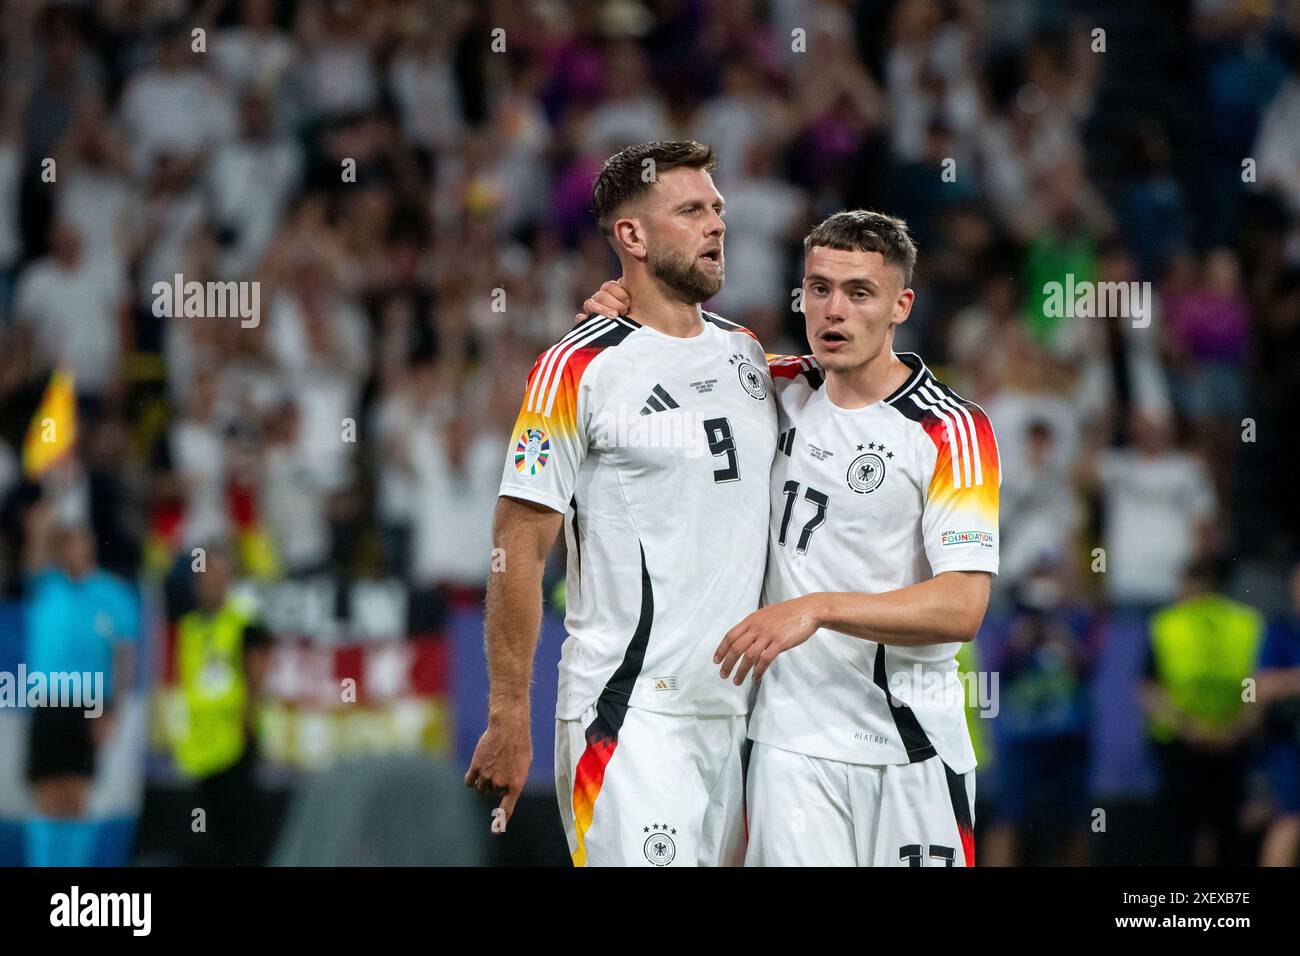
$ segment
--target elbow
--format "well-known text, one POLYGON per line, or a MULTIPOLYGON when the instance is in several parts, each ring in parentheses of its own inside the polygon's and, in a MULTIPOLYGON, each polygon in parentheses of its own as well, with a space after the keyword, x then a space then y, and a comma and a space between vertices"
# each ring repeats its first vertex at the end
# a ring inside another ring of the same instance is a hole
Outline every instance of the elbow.
POLYGON ((949 614, 948 640, 961 643, 969 643, 977 637, 985 616, 991 595, 991 575, 984 573, 970 573, 948 578, 953 613, 949 614))
POLYGON ((981 628, 987 608, 987 594, 980 600, 970 600, 963 602, 958 612, 951 616, 948 636, 951 641, 963 643, 968 643, 975 640, 981 628))

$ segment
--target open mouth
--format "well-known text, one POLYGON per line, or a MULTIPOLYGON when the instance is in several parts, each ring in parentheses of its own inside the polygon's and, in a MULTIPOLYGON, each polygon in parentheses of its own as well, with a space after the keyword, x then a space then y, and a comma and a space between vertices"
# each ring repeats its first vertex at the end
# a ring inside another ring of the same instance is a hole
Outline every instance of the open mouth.
POLYGON ((702 253, 699 258, 715 263, 719 263, 721 260, 721 249, 714 249, 702 253))
POLYGON ((841 343, 849 341, 847 337, 844 333, 833 329, 826 330, 819 334, 818 338, 823 342, 828 343, 841 343))

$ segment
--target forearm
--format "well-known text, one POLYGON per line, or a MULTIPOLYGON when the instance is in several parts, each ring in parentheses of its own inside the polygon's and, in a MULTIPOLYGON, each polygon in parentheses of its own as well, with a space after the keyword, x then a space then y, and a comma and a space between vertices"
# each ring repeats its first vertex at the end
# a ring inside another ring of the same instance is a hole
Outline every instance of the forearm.
POLYGON ((810 596, 817 626, 860 638, 886 644, 913 646, 969 641, 975 637, 988 604, 989 574, 973 572, 949 572, 927 581, 888 592, 873 594, 850 592, 823 592, 810 596))
POLYGON ((532 668, 542 617, 541 564, 535 561, 507 559, 507 570, 495 571, 489 577, 486 600, 485 645, 489 678, 489 718, 508 713, 528 710, 532 668))
POLYGON ((543 603, 541 584, 546 557, 560 529, 562 514, 512 498, 501 498, 494 523, 494 547, 504 560, 494 560, 487 587, 485 626, 485 648, 489 678, 489 719, 528 714, 532 667, 541 624, 543 603))

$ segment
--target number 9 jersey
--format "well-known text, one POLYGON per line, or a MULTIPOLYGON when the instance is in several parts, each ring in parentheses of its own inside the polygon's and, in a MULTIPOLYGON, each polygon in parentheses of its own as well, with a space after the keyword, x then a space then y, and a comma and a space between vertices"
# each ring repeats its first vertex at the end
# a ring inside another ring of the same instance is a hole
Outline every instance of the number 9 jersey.
MULTIPOLYGON (((993 431, 985 412, 936 380, 916 354, 898 354, 913 371, 904 385, 886 399, 855 410, 834 406, 822 386, 822 372, 810 357, 772 358, 770 369, 779 399, 779 437, 772 475, 769 556, 763 603, 771 604, 817 592, 883 593, 925 581, 945 571, 997 571, 1000 462, 993 431)), ((961 645, 948 643, 911 647, 879 644, 822 628, 803 644, 778 656, 760 683, 748 734, 753 740, 786 750, 844 763, 878 765, 920 762, 937 753, 957 775, 973 770, 976 763, 965 721, 965 697, 954 656, 961 645)))
POLYGON ((758 607, 767 553, 768 481, 776 443, 776 405, 764 352, 749 330, 705 312, 698 336, 669 336, 630 318, 589 317, 539 358, 530 373, 522 408, 507 455, 499 494, 536 502, 563 514, 568 556, 566 639, 561 655, 558 719, 577 720, 600 698, 621 713, 629 706, 666 714, 731 716, 747 714, 752 690, 721 679, 711 657, 726 632, 758 607))

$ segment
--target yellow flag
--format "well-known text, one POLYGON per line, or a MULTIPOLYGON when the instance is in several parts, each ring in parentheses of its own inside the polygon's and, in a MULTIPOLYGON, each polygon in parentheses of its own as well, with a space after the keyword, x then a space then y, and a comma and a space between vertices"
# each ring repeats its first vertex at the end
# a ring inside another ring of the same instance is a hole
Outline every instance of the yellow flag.
POLYGON ((74 376, 70 369, 60 368, 54 371, 26 433, 23 446, 23 472, 29 478, 39 478, 71 452, 76 441, 76 409, 74 376))

